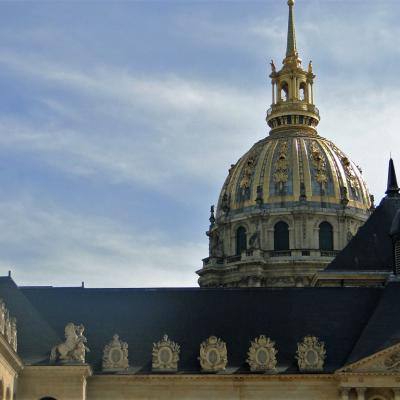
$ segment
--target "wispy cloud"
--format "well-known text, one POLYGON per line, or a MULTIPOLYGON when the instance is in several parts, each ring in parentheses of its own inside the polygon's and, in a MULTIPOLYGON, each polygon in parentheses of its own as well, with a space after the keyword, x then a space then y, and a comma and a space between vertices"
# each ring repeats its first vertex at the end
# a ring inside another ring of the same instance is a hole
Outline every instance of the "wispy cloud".
POLYGON ((18 284, 30 284, 79 285, 82 280, 89 286, 100 286, 106 284, 112 287, 119 286, 132 287, 153 286, 196 286, 194 270, 199 267, 206 248, 204 244, 185 242, 166 236, 161 230, 142 232, 119 225, 110 219, 72 213, 48 204, 38 204, 31 199, 25 198, 24 200, 0 203, 0 267, 4 273, 10 268, 18 284), (50 283, 48 276, 53 276, 50 283), (191 265, 187 260, 193 260, 191 265))

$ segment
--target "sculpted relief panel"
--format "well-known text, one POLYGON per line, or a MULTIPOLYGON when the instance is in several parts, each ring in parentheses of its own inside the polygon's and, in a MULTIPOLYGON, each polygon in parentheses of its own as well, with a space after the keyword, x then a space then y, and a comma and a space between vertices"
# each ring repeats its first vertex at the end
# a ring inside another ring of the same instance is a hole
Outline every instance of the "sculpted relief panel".
POLYGON ((325 345, 324 342, 320 342, 318 338, 314 336, 306 336, 301 343, 298 343, 298 348, 296 354, 296 358, 298 361, 298 366, 300 371, 322 371, 324 366, 326 355, 325 345))
POLYGON ((17 349, 17 322, 15 317, 11 317, 9 311, 8 311, 4 301, 0 298, 0 332, 11 346, 16 353, 17 349))
POLYGON ((273 373, 277 372, 276 369, 277 360, 276 357, 277 351, 275 348, 275 343, 268 338, 262 335, 252 341, 248 353, 248 357, 247 362, 250 366, 250 371, 264 371, 273 373))
POLYGON ((214 336, 210 336, 208 339, 201 343, 200 350, 200 355, 199 360, 201 365, 202 371, 207 372, 216 372, 225 370, 227 363, 227 351, 225 342, 218 338, 214 336))
POLYGON ((119 335, 115 334, 112 339, 105 347, 103 353, 103 357, 102 366, 103 370, 123 370, 129 368, 128 353, 128 343, 124 342, 119 339, 119 335))
POLYGON ((179 356, 180 350, 180 346, 168 338, 168 335, 164 335, 162 340, 158 342, 153 344, 152 359, 152 367, 153 371, 177 371, 178 367, 179 356))

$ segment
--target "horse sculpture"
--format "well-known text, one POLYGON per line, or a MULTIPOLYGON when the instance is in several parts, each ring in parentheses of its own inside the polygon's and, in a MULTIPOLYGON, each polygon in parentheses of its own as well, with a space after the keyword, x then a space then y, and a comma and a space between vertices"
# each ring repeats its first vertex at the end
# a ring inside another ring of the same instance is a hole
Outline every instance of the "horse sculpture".
POLYGON ((85 344, 87 341, 86 337, 83 335, 84 329, 84 325, 75 325, 72 323, 68 323, 65 328, 65 342, 59 344, 53 347, 51 351, 50 357, 50 361, 54 362, 58 360, 65 362, 76 362, 85 363, 85 353, 89 350, 85 344))

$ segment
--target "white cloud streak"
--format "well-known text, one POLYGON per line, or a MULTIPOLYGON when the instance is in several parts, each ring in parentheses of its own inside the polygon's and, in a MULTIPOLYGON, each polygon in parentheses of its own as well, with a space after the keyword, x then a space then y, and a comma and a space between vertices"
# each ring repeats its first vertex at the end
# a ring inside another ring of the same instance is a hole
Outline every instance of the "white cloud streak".
POLYGON ((70 285, 77 286, 84 280, 87 286, 134 287, 195 286, 197 281, 193 271, 201 266, 201 258, 205 253, 205 244, 184 242, 177 240, 173 241, 160 231, 149 230, 145 232, 134 231, 118 225, 109 219, 72 213, 48 204, 39 204, 26 197, 24 200, 0 203, 0 267, 4 273, 10 268, 18 284, 31 284, 44 285, 49 284, 49 275, 53 285, 70 285), (188 264, 186 260, 193 260, 193 265, 188 264), (13 259, 20 259, 17 265, 13 259))

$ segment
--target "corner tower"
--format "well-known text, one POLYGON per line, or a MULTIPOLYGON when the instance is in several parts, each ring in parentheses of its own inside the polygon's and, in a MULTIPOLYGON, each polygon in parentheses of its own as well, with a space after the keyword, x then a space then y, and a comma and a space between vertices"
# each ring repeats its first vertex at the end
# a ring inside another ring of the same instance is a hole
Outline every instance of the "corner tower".
POLYGON ((269 135, 258 142, 231 167, 220 194, 216 212, 211 208, 210 225, 207 234, 209 238, 209 256, 203 260, 203 267, 198 272, 200 286, 208 287, 277 286, 309 286, 314 275, 325 268, 348 242, 368 217, 373 206, 360 169, 332 142, 320 136, 316 130, 320 119, 319 112, 314 103, 313 87, 315 78, 311 61, 305 71, 297 50, 294 17, 294 0, 288 0, 289 11, 286 55, 280 69, 271 61, 272 104, 267 113, 266 121, 270 129, 269 135))

